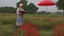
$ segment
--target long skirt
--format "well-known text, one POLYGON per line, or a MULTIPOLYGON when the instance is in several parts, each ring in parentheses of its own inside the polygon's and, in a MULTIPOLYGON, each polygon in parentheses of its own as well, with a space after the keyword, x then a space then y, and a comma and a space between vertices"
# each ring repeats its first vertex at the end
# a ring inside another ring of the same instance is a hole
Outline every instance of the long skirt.
POLYGON ((24 17, 25 16, 17 15, 16 20, 16 26, 20 26, 24 24, 24 17))

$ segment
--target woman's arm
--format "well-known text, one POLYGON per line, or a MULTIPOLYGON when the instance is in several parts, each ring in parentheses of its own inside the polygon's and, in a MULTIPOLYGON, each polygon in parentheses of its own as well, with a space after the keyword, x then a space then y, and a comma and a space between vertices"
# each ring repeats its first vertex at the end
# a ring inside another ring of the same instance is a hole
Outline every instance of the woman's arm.
POLYGON ((17 14, 19 14, 19 8, 17 8, 17 14))
POLYGON ((18 15, 22 15, 22 12, 21 14, 19 8, 17 8, 17 13, 18 15))

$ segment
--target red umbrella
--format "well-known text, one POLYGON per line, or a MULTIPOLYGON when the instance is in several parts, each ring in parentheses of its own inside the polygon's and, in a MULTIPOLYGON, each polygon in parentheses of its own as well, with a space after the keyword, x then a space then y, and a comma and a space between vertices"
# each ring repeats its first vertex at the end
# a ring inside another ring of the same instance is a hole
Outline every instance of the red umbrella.
POLYGON ((47 6, 52 6, 57 4, 51 0, 45 0, 41 1, 38 5, 39 6, 46 6, 46 12, 47 10, 47 6))

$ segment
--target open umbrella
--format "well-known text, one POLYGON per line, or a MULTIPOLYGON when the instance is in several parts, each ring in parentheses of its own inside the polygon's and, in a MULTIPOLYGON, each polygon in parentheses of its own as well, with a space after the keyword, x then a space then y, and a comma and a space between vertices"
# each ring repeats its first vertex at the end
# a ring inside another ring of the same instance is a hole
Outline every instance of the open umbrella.
POLYGON ((45 0, 41 1, 38 5, 39 6, 46 6, 46 12, 47 10, 47 6, 52 6, 57 4, 51 0, 45 0))

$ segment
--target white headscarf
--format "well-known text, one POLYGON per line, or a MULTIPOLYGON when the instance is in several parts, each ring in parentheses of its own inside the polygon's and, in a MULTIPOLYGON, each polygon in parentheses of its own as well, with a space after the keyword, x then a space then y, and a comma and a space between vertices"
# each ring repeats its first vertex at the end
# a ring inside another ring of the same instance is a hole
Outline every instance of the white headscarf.
POLYGON ((20 6, 24 5, 22 4, 22 3, 18 5, 20 6))

